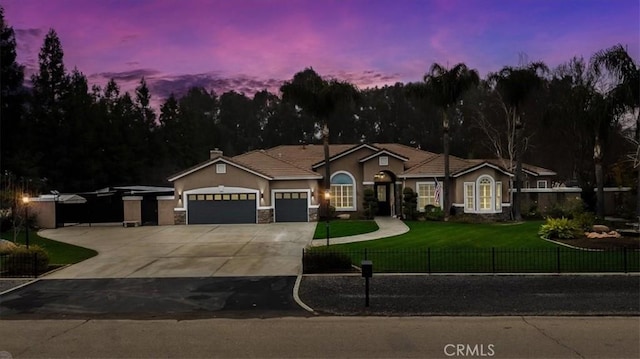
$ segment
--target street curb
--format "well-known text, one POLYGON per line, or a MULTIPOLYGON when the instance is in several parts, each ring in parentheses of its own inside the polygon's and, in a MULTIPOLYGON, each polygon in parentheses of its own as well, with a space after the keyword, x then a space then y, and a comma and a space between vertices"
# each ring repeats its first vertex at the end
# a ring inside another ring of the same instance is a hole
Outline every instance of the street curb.
POLYGON ((301 269, 300 272, 297 277, 293 290, 293 297, 296 303, 301 307, 307 311, 315 315, 319 314, 313 309, 307 305, 300 299, 299 294, 299 289, 301 281, 303 276, 301 272, 303 271, 301 269))
POLYGON ((9 289, 2 292, 0 292, 0 296, 4 295, 16 290, 20 289, 24 287, 40 281, 40 278, 36 278, 36 279, 9 289))

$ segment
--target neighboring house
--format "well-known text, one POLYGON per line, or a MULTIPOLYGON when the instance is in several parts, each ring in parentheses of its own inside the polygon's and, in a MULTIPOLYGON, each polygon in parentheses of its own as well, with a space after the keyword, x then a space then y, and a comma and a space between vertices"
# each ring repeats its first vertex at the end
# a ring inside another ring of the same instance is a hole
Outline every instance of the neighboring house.
MULTIPOLYGON (((211 151, 209 160, 169 177, 174 186, 175 196, 160 198, 158 206, 159 224, 306 222, 318 220, 318 208, 324 197, 323 178, 325 162, 323 145, 284 145, 268 149, 253 151, 233 157, 227 157, 217 150, 211 151)), ((444 163, 442 155, 398 144, 338 144, 329 146, 331 179, 330 200, 337 213, 362 214, 363 191, 367 188, 373 189, 379 204, 378 215, 393 216, 401 214, 403 187, 412 188, 418 195, 418 209, 423 210, 426 205, 440 206, 441 183, 444 177, 444 163)), ((510 184, 514 175, 502 166, 499 160, 467 160, 450 155, 452 205, 457 213, 484 214, 502 216, 508 215, 510 206, 510 184)), ((550 187, 555 173, 535 166, 523 165, 523 171, 529 184, 550 187)))

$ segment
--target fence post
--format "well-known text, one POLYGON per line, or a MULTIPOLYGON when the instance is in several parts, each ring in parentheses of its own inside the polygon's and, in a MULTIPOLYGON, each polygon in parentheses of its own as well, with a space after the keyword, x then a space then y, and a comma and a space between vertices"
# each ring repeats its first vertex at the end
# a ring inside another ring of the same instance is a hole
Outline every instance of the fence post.
POLYGON ((496 272, 496 258, 495 247, 492 247, 492 271, 494 275, 496 272))
POLYGON ((623 249, 623 254, 624 268, 624 272, 627 273, 628 273, 628 266, 627 253, 627 249, 625 246, 623 249))
POLYGON ((556 257, 557 261, 557 273, 560 273, 561 268, 560 265, 560 247, 557 247, 556 253, 557 253, 556 257))

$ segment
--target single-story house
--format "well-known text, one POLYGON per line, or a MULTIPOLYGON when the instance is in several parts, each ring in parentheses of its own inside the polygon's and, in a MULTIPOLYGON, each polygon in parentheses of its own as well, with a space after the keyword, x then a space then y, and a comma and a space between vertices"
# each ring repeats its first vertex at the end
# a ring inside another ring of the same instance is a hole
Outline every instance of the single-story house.
MULTIPOLYGON (((304 222, 317 220, 319 207, 326 191, 323 187, 325 168, 324 147, 320 145, 282 145, 268 149, 253 151, 232 157, 224 156, 221 151, 212 150, 208 160, 168 177, 174 188, 174 196, 158 197, 158 224, 266 223, 273 222, 304 222)), ((334 144, 329 146, 330 182, 330 202, 337 212, 358 215, 363 212, 363 193, 366 188, 372 188, 379 204, 378 215, 394 216, 401 214, 403 188, 410 187, 418 194, 418 209, 423 210, 426 205, 440 206, 440 186, 444 177, 444 159, 442 155, 395 143, 377 144, 334 144)), ((452 205, 457 213, 466 213, 504 216, 508 215, 511 204, 510 188, 514 175, 503 166, 500 160, 471 160, 450 156, 451 194, 452 205)), ((537 187, 550 187, 556 174, 550 170, 526 164, 522 167, 525 177, 523 184, 533 184, 537 187)))

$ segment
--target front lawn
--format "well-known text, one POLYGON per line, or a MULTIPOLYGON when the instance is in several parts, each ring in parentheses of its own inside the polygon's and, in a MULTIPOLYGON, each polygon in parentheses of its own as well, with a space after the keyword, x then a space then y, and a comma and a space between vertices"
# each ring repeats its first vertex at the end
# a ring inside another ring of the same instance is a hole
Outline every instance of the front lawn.
POLYGON ((363 259, 373 260, 374 272, 457 273, 513 273, 536 272, 547 273, 570 272, 636 272, 640 270, 640 251, 617 251, 597 252, 576 250, 560 246, 542 239, 537 235, 542 221, 519 223, 470 224, 451 222, 406 222, 410 229, 408 233, 393 237, 368 241, 317 247, 307 250, 305 273, 317 271, 335 271, 335 268, 326 267, 325 263, 350 263, 358 267, 363 259))
POLYGON ((542 240, 537 234, 542 221, 535 221, 519 223, 492 223, 474 224, 450 222, 439 222, 427 221, 423 222, 413 221, 405 222, 410 229, 407 233, 398 236, 370 241, 350 243, 330 246, 335 249, 355 250, 364 249, 403 249, 430 248, 434 249, 493 248, 555 248, 555 244, 542 240))
MULTIPOLYGON (((375 221, 371 220, 332 220, 330 223, 329 233, 331 238, 343 237, 373 232, 378 230, 379 228, 375 221)), ((326 222, 322 221, 318 221, 313 239, 326 239, 326 222)))
MULTIPOLYGON (((36 245, 42 247, 49 255, 51 265, 64 265, 77 263, 97 255, 97 252, 94 250, 65 243, 40 237, 35 231, 29 231, 29 239, 30 245, 36 245)), ((23 230, 18 235, 16 244, 25 244, 25 234, 23 230)), ((2 239, 13 240, 13 232, 2 232, 0 235, 2 239)))

